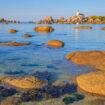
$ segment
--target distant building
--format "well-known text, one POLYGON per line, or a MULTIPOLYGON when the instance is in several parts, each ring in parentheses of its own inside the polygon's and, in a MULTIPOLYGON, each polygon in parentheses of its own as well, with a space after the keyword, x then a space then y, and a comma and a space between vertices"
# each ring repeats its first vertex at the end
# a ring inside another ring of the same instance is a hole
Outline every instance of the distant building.
POLYGON ((85 15, 79 12, 81 11, 77 10, 76 15, 78 17, 85 17, 85 15))

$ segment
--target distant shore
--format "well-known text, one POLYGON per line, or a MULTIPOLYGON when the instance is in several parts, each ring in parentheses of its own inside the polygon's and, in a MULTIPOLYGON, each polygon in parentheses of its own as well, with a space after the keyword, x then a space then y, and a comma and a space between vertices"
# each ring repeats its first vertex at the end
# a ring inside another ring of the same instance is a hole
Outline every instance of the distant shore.
MULTIPOLYGON (((88 17, 76 16, 71 17, 67 19, 63 18, 65 17, 61 17, 58 19, 53 19, 53 17, 51 16, 47 16, 43 19, 38 21, 26 21, 29 23, 44 24, 105 24, 105 16, 92 16, 88 17)), ((5 20, 4 18, 0 18, 0 23, 6 23, 4 24, 13 23, 23 23, 23 21, 11 20, 5 20)))

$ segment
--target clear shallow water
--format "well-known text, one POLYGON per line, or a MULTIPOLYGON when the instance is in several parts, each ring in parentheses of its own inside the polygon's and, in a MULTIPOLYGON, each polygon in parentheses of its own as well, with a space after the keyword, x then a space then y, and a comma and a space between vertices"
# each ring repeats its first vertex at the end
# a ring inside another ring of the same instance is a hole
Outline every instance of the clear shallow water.
POLYGON ((8 42, 12 41, 21 42, 31 42, 32 44, 33 45, 25 46, 16 46, 18 47, 12 46, 0 46, 0 72, 3 73, 7 71, 21 71, 21 70, 27 73, 30 73, 36 71, 47 71, 56 72, 60 74, 70 74, 77 75, 88 72, 92 71, 91 69, 81 66, 75 64, 66 60, 65 57, 66 54, 77 51, 97 50, 105 50, 105 31, 100 30, 101 27, 105 26, 105 25, 90 25, 88 26, 93 26, 93 29, 91 30, 76 30, 74 29, 75 25, 73 24, 53 24, 50 26, 54 27, 55 31, 51 33, 47 34, 42 33, 38 33, 32 30, 38 25, 29 23, 25 23, 23 24, 0 24, 0 42, 8 42), (52 39, 60 40, 64 41, 65 45, 63 48, 49 48, 45 47, 43 43, 45 43, 50 40, 54 40, 52 39), (15 34, 9 34, 8 31, 9 29, 13 29, 11 28, 16 29, 20 31, 15 34), (33 35, 33 37, 27 38, 21 36, 27 33, 33 35))

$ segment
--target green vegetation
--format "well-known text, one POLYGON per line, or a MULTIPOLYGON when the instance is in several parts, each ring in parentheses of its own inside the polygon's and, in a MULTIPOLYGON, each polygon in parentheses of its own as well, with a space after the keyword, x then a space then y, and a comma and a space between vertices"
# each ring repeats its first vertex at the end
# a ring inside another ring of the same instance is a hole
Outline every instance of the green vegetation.
POLYGON ((84 95, 77 93, 72 94, 75 96, 77 101, 80 100, 82 100, 84 97, 84 95))
POLYGON ((22 104, 18 104, 21 105, 26 105, 24 103, 20 103, 22 104))
POLYGON ((75 101, 78 101, 84 99, 85 96, 81 94, 77 93, 74 93, 69 96, 64 97, 62 101, 66 104, 65 105, 71 104, 75 101))
POLYGON ((94 20, 99 19, 101 21, 105 21, 105 16, 90 16, 89 19, 93 19, 94 20))
POLYGON ((75 97, 69 96, 64 98, 63 97, 63 102, 67 105, 74 102, 75 101, 75 97))

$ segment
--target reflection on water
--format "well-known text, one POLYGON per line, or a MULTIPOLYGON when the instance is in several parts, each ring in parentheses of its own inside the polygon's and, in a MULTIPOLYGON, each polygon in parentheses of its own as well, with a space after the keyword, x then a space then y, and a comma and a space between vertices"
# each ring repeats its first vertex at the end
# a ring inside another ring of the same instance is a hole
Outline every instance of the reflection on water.
POLYGON ((104 50, 105 48, 105 31, 99 29, 105 25, 90 25, 88 26, 93 26, 93 29, 91 30, 78 30, 74 28, 76 26, 73 24, 52 24, 52 27, 54 27, 55 31, 51 33, 44 34, 42 33, 38 33, 33 31, 34 27, 38 25, 34 24, 30 24, 32 23, 27 24, 23 23, 25 24, 0 24, 0 42, 7 42, 11 41, 22 42, 31 42, 32 44, 33 45, 25 46, 17 46, 19 47, 11 46, 1 46, 0 49, 0 72, 17 71, 23 72, 30 73, 34 71, 51 71, 64 74, 68 74, 69 73, 74 75, 78 75, 82 73, 84 73, 92 71, 91 69, 81 66, 75 64, 66 60, 65 57, 66 54, 77 51, 96 50, 104 50), (49 48, 44 46, 43 43, 45 43, 50 40, 54 40, 55 39, 64 41, 65 45, 63 48, 58 48, 60 49, 54 48, 49 48), (20 31, 18 33, 12 34, 8 33, 9 28, 10 29, 16 29, 20 31), (34 36, 30 38, 26 38, 22 37, 22 35, 27 33, 32 35, 34 36))

